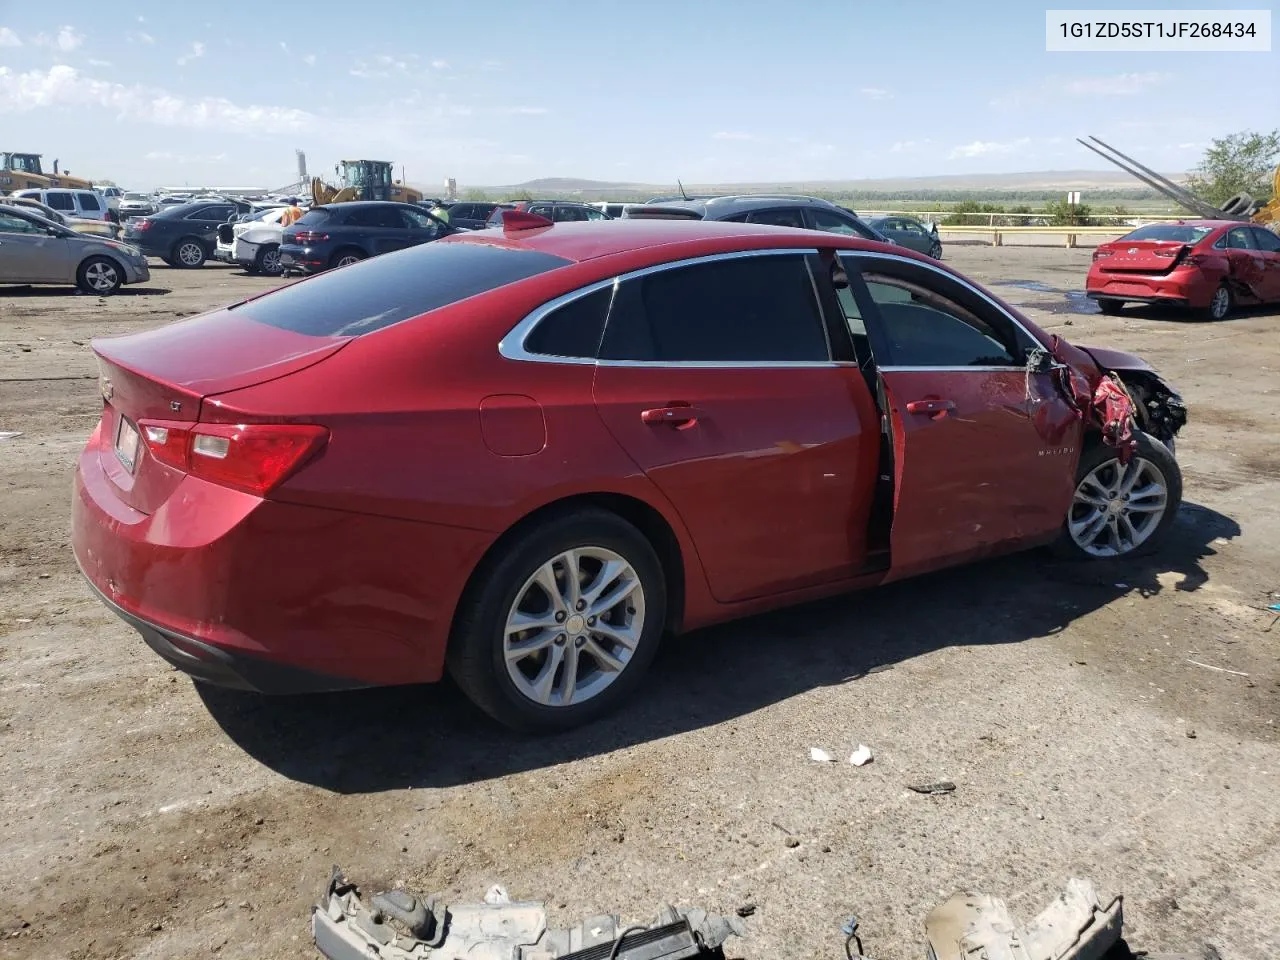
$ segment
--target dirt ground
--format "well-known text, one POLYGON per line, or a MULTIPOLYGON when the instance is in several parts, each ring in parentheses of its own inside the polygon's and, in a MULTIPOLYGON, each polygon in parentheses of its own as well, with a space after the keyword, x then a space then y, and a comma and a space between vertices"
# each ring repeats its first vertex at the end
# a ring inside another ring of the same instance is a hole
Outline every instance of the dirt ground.
POLYGON ((725 912, 754 903, 750 939, 731 943, 742 958, 841 956, 840 923, 855 913, 874 957, 921 957, 924 914, 956 889, 982 888, 1031 915, 1075 874, 1124 895, 1128 943, 1154 952, 1216 946, 1225 960, 1280 956, 1280 631, 1264 608, 1280 597, 1280 311, 1255 310, 1214 325, 1140 311, 1105 319, 1078 298, 1089 250, 949 245, 947 260, 1072 340, 1137 350, 1184 391, 1192 417, 1179 442, 1187 497, 1166 551, 1140 563, 1065 566, 1037 553, 994 561, 693 634, 665 647, 638 703, 586 730, 540 741, 515 738, 486 721, 449 686, 276 700, 196 687, 153 655, 80 581, 67 540, 72 464, 100 409, 88 339, 166 323, 269 285, 219 265, 188 273, 156 265, 149 285, 105 300, 58 290, 0 290, 0 429, 23 432, 0 445, 0 957, 79 959, 130 957, 314 958, 307 915, 335 861, 366 886, 403 882, 473 900, 500 881, 518 898, 545 899, 557 924, 608 911, 643 922, 663 900, 725 912), (810 762, 811 745, 843 757, 860 742, 876 752, 868 767, 810 762), (907 784, 954 780, 953 795, 921 796, 907 784))

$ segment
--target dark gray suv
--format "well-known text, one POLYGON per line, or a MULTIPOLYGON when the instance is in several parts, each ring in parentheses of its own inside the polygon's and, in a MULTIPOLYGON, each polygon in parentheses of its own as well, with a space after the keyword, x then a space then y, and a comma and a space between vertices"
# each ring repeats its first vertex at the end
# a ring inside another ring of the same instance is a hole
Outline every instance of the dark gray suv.
POLYGON ((821 230, 889 243, 893 241, 860 219, 849 210, 823 199, 801 196, 784 196, 737 195, 698 199, 653 202, 628 208, 622 216, 632 219, 694 219, 757 223, 821 230))

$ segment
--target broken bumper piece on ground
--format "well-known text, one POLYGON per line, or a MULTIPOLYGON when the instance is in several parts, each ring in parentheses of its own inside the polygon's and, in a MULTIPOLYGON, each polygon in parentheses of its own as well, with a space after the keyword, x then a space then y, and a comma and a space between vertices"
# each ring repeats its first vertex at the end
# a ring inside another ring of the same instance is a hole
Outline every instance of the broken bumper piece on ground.
POLYGON ((628 960, 681 960, 685 958, 723 958, 721 946, 730 935, 746 936, 746 928, 737 918, 724 918, 698 909, 682 911, 663 905, 654 924, 622 928, 617 916, 595 916, 570 929, 549 929, 543 903, 512 901, 503 887, 492 887, 482 903, 443 906, 436 897, 422 898, 399 889, 373 895, 366 904, 357 888, 336 867, 322 901, 312 913, 312 929, 317 947, 329 960, 450 960, 460 956, 473 960, 607 960, 612 957, 628 960))
POLYGON ((1021 925, 1015 922, 1004 901, 984 894, 958 894, 934 909, 925 920, 930 960, 971 960, 977 956, 987 960, 1100 960, 1120 939, 1122 927, 1122 896, 1116 896, 1104 906, 1090 880, 1072 879, 1062 893, 1032 921, 1021 925))

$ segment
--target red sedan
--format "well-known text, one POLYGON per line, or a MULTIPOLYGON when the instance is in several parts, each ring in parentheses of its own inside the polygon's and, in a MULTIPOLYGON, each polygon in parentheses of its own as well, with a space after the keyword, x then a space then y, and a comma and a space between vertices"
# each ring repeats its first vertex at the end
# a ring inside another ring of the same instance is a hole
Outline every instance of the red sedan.
POLYGON ((600 714, 636 689, 662 635, 1046 542, 1079 557, 1114 557, 1152 546, 1174 517, 1182 491, 1172 438, 1186 418, 1180 400, 1142 360, 1116 352, 1079 349, 1046 334, 1004 302, 936 262, 898 248, 833 234, 746 224, 655 220, 557 224, 513 212, 504 229, 467 233, 327 273, 187 321, 92 345, 100 361, 103 415, 79 460, 73 501, 74 553, 88 581, 158 654, 200 680, 270 693, 437 681, 446 669, 478 704, 502 722, 529 730, 568 727, 600 714), (1133 398, 1142 430, 1127 440, 1133 398))
POLYGON ((1206 319, 1221 320, 1236 306, 1280 302, 1280 237, 1262 227, 1239 222, 1205 220, 1141 226, 1118 240, 1098 246, 1086 282, 1086 295, 1097 301, 1103 313, 1117 314, 1126 302, 1139 302, 1188 308, 1200 312, 1206 319))

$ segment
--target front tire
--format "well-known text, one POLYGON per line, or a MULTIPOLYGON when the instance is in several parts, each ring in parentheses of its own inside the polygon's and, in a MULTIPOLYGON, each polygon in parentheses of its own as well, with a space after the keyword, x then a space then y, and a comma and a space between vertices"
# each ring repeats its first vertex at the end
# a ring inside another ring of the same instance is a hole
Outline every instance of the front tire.
POLYGON ((940 261, 943 257, 942 245, 939 241, 935 241, 931 246, 928 252, 928 256, 933 259, 940 261))
POLYGON ((200 241, 194 238, 189 237, 179 240, 174 246, 172 256, 172 264, 178 268, 191 269, 202 267, 207 259, 207 254, 203 245, 200 241))
POLYGON ((104 296, 111 295, 118 291, 123 282, 123 271, 119 264, 104 255, 87 258, 79 267, 77 273, 77 286, 83 293, 104 296))
POLYGON ((1114 449, 1095 439, 1082 455, 1077 470, 1075 492, 1061 533, 1054 545, 1054 552, 1067 559, 1116 559, 1145 554, 1157 548, 1175 517, 1182 499, 1182 475, 1174 456, 1163 443, 1142 431, 1135 429, 1138 445, 1127 465, 1121 465, 1114 449))
POLYGON ((520 732, 546 732, 577 727, 614 709, 634 692, 651 662, 663 632, 666 613, 666 586, 662 565, 648 540, 631 524, 606 510, 584 509, 550 518, 528 530, 479 572, 458 610, 447 662, 452 677, 475 704, 503 724, 520 732))

